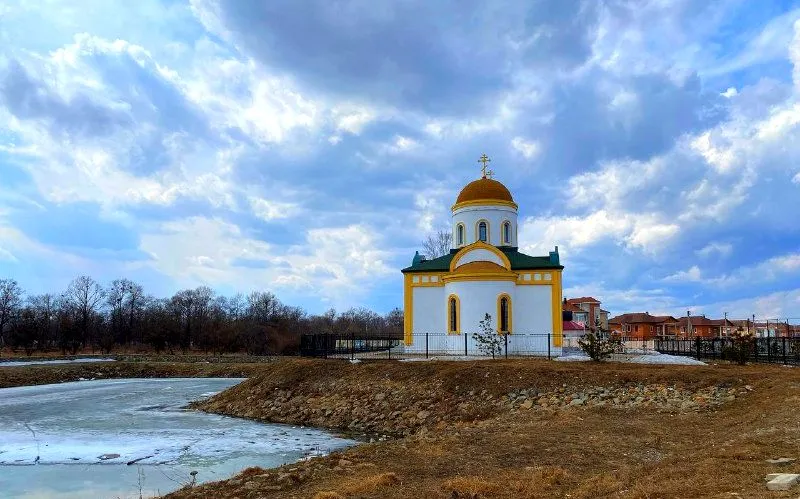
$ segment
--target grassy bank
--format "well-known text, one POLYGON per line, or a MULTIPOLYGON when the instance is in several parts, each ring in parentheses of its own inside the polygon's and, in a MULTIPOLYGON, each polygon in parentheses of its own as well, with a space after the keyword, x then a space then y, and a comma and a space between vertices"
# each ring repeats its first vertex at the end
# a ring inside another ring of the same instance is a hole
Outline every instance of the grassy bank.
POLYGON ((800 407, 800 377, 797 370, 770 366, 642 366, 622 364, 570 364, 534 360, 412 363, 386 362, 351 364, 346 362, 286 360, 198 406, 206 410, 262 420, 351 429, 401 436, 356 447, 327 457, 271 470, 249 469, 233 479, 175 492, 169 497, 312 497, 317 499, 347 497, 405 498, 416 497, 764 497, 763 475, 783 470, 765 462, 768 458, 800 455, 800 435, 796 430, 795 415, 800 407))
POLYGON ((266 369, 269 364, 263 363, 235 363, 177 362, 161 362, 142 359, 135 362, 107 362, 0 367, 0 388, 30 385, 36 385, 95 379, 142 378, 194 377, 250 377, 266 369))

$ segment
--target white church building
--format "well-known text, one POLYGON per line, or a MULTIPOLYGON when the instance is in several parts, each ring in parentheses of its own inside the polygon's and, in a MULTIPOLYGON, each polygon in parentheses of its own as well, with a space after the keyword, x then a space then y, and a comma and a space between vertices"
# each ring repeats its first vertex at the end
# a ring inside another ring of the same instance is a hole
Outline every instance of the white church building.
POLYGON ((492 328, 500 334, 507 334, 508 352, 550 352, 554 355, 560 354, 562 339, 562 270, 557 247, 546 256, 529 256, 518 251, 518 207, 508 189, 501 183, 491 178, 492 172, 486 169, 487 157, 482 155, 483 176, 463 187, 452 208, 452 248, 447 255, 427 260, 417 252, 411 266, 402 270, 404 277, 404 339, 406 352, 443 351, 458 354, 477 352, 477 346, 472 336, 487 313, 492 317, 492 328))

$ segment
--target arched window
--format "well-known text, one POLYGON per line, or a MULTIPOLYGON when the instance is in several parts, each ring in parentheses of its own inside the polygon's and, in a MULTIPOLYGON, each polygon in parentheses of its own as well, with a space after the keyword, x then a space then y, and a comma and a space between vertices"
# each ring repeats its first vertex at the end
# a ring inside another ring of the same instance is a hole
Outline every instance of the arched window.
POLYGON ((457 234, 456 236, 457 246, 463 246, 464 244, 464 232, 465 232, 463 224, 458 224, 457 227, 457 231, 456 229, 457 234))
POLYGON ((481 221, 478 225, 478 239, 483 242, 487 242, 488 236, 488 229, 487 224, 485 221, 481 221))
POLYGON ((448 307, 447 311, 448 315, 448 334, 460 334, 460 301, 457 295, 450 295, 448 299, 448 307))
POLYGON ((503 243, 509 245, 511 244, 511 224, 508 220, 503 223, 502 230, 502 235, 503 243))
POLYGON ((510 296, 506 294, 502 294, 498 296, 497 308, 498 322, 498 332, 503 333, 512 333, 512 305, 510 296))

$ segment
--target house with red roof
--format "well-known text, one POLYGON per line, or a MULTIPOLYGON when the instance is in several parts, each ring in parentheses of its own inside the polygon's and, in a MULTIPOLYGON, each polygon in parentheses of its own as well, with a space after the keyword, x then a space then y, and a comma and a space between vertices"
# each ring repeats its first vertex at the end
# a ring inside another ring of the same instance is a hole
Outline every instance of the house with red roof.
POLYGON ((609 329, 615 334, 627 338, 642 340, 647 340, 659 337, 674 337, 676 334, 678 320, 671 316, 658 316, 650 315, 648 311, 643 313, 628 313, 613 317, 609 321, 609 329))

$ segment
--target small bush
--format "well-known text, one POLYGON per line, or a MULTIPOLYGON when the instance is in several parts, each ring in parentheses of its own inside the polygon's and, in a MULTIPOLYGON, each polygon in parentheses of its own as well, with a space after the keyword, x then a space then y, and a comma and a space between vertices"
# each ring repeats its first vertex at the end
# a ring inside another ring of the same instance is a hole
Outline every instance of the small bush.
POLYGON ((721 353, 723 359, 736 362, 740 365, 745 365, 748 360, 755 343, 755 339, 753 335, 742 329, 731 332, 731 344, 724 347, 721 353))
POLYGON ((479 331, 472 334, 472 336, 481 351, 485 354, 494 357, 501 354, 504 341, 503 335, 495 331, 492 325, 492 318, 490 314, 486 313, 484 319, 479 324, 479 331))
POLYGON ((588 332, 577 341, 583 352, 587 354, 593 361, 601 361, 611 356, 621 345, 621 340, 613 335, 606 338, 602 337, 594 332, 588 332))

